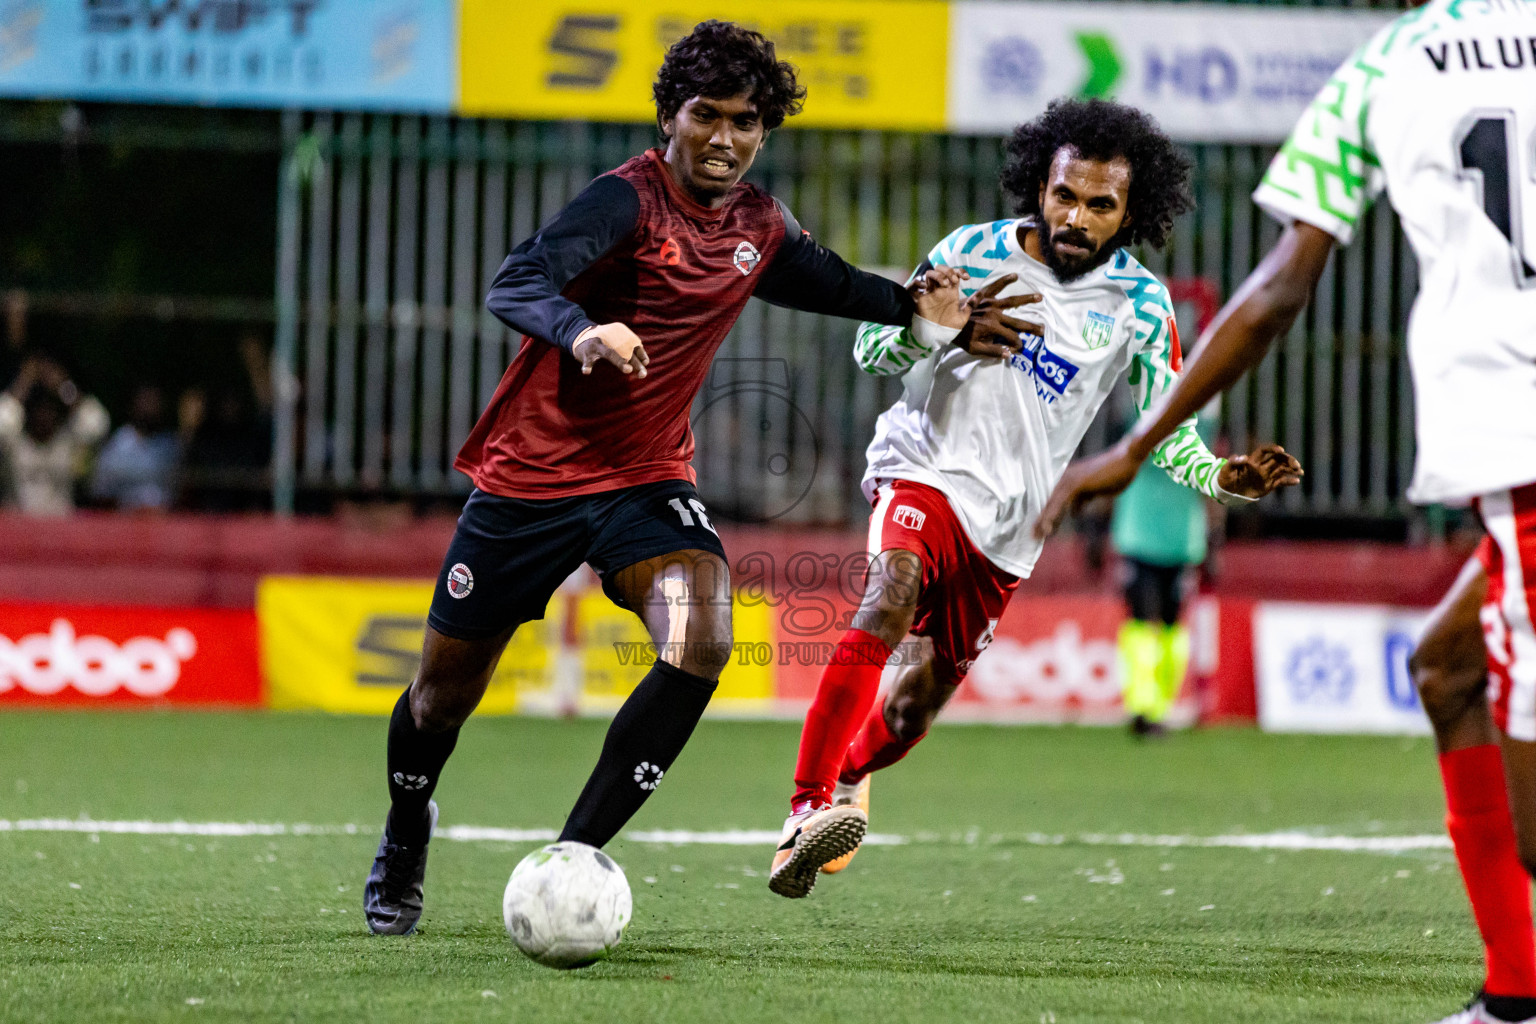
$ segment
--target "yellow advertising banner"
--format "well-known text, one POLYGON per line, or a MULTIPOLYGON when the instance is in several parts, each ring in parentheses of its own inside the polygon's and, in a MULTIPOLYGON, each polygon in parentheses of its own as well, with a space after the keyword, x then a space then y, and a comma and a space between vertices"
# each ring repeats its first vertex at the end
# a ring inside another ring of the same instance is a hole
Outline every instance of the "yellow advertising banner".
MULTIPOLYGON (((433 583, 300 576, 263 578, 257 591, 257 615, 263 675, 271 708, 388 714, 418 669, 433 583)), ((613 605, 598 589, 556 593, 543 619, 522 625, 508 644, 478 713, 572 714, 614 711, 645 675, 656 653, 638 617, 613 605)), ((742 605, 738 600, 733 609, 737 646, 711 706, 716 712, 740 714, 767 710, 774 696, 771 609, 764 604, 742 605)))
POLYGON ((544 0, 460 0, 460 112, 467 114, 539 119, 568 119, 653 122, 652 84, 667 47, 709 18, 735 21, 764 33, 775 42, 779 57, 795 65, 808 92, 804 113, 790 123, 803 126, 937 130, 945 125, 949 14, 947 0, 758 0, 748 3, 719 0, 544 0))

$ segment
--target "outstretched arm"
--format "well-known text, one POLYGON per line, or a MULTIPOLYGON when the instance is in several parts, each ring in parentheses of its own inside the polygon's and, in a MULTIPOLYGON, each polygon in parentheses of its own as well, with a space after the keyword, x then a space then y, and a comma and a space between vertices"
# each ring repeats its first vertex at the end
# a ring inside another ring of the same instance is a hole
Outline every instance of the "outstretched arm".
POLYGON ((1182 422, 1262 360, 1274 338, 1287 331, 1308 301, 1336 243, 1334 237, 1307 223, 1294 222, 1221 310, 1206 331, 1196 353, 1156 414, 1141 421, 1126 438, 1127 452, 1142 460, 1182 422))
POLYGON ((1203 336, 1197 353, 1159 407, 1148 413, 1123 440, 1098 456, 1071 465, 1053 491, 1035 528, 1038 537, 1050 536, 1068 511, 1093 496, 1117 494, 1129 484, 1146 458, 1213 397, 1223 391, 1263 358, 1274 338, 1288 329, 1308 300, 1336 243, 1332 235, 1299 220, 1287 229, 1270 252, 1218 314, 1203 336))
POLYGON ((916 309, 913 297, 901 284, 851 265, 836 253, 818 244, 782 203, 777 203, 785 225, 785 237, 772 262, 765 268, 754 295, 773 304, 799 310, 887 324, 908 325, 916 309))

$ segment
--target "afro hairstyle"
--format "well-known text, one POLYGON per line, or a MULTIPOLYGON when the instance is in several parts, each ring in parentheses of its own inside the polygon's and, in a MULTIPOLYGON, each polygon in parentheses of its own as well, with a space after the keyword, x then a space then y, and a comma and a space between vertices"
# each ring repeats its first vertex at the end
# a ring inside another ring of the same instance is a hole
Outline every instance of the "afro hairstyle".
POLYGON ((1057 99, 1040 116, 1017 127, 1007 142, 1007 159, 1000 181, 1018 216, 1039 216, 1041 191, 1056 153, 1065 146, 1084 159, 1103 161, 1124 157, 1132 168, 1127 209, 1131 222, 1122 230, 1118 245, 1143 243, 1160 250, 1166 242, 1175 218, 1194 207, 1189 181, 1191 164, 1149 115, 1133 107, 1100 99, 1057 99))

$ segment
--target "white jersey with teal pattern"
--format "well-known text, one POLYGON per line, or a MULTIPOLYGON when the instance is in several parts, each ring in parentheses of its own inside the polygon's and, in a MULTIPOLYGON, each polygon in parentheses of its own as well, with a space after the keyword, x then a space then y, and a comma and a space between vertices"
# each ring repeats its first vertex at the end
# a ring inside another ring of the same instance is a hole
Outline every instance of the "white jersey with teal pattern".
MULTIPOLYGON (((859 328, 855 351, 860 368, 875 374, 904 373, 902 397, 879 418, 862 486, 870 498, 883 481, 906 478, 945 492, 974 545, 1004 572, 1029 577, 1042 547, 1031 531, 1044 503, 1116 382, 1127 372, 1137 406, 1145 412, 1172 386, 1178 366, 1176 326, 1166 286, 1122 249, 1103 266, 1070 283, 1059 283, 1047 268, 1021 250, 1019 219, 957 228, 931 251, 927 262, 967 270, 961 293, 971 295, 994 277, 1014 272, 1019 278, 1002 295, 1040 293, 1044 301, 1021 309, 1020 315, 1046 327, 1044 339, 1026 335, 1024 352, 1005 360, 973 356, 952 345, 924 344, 911 330, 866 323, 859 328)), ((1216 483, 1223 462, 1207 449, 1190 418, 1154 452, 1153 459, 1177 481, 1217 499, 1238 503, 1248 500, 1227 494, 1216 483)))
POLYGON ((1421 285, 1408 326, 1408 354, 1415 384, 1417 461, 1408 496, 1413 501, 1455 503, 1536 480, 1536 0, 1436 0, 1395 19, 1344 63, 1310 106, 1255 192, 1254 201, 1284 223, 1302 220, 1348 244, 1373 199, 1385 188, 1419 260, 1421 285))

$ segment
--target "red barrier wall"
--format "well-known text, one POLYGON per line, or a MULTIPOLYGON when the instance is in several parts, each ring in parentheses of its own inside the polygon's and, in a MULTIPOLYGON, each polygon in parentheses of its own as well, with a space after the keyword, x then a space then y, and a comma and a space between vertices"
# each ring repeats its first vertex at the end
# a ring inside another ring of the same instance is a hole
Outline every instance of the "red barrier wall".
MULTIPOLYGON (((39 520, 0 514, 0 599, 139 605, 251 608, 259 576, 286 573, 422 578, 435 576, 455 523, 450 514, 419 518, 346 516, 282 520, 269 516, 189 516, 141 517, 88 513, 61 520, 39 520)), ((1467 553, 1444 546, 1414 548, 1370 542, 1231 542, 1222 550, 1218 595, 1256 599, 1366 602, 1410 606, 1431 606, 1452 581, 1467 553)), ((865 544, 863 532, 723 527, 720 532, 739 571, 750 554, 784 591, 837 588, 837 566, 851 566, 865 544)), ((1116 593, 1113 569, 1094 578, 1074 537, 1052 541, 1020 595, 1116 593)))

